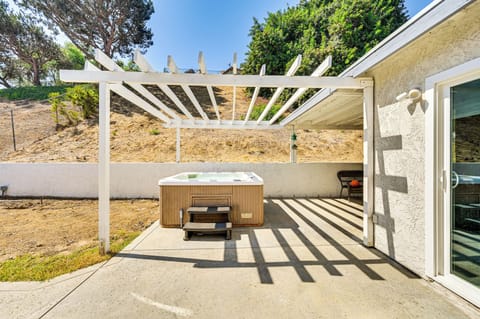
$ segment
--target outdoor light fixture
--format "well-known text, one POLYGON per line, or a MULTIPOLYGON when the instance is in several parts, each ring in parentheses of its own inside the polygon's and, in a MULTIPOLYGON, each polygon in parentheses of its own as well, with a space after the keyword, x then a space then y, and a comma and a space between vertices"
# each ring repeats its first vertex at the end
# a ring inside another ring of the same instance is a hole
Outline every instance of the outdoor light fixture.
POLYGON ((404 92, 402 93, 396 97, 396 100, 399 102, 405 99, 408 95, 408 93, 406 92, 404 92))
POLYGON ((416 101, 422 98, 422 94, 421 90, 417 88, 412 88, 408 93, 408 98, 412 100, 412 101, 416 101))
POLYGON ((420 89, 418 88, 413 88, 407 93, 408 92, 404 92, 400 94, 396 97, 396 100, 400 102, 406 99, 408 99, 412 102, 415 102, 421 99, 422 95, 422 93, 420 89))

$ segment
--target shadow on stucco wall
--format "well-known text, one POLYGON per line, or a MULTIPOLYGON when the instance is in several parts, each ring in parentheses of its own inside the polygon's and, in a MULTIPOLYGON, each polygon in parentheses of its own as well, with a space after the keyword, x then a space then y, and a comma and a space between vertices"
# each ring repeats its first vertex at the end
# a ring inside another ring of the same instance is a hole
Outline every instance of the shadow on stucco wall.
POLYGON ((406 177, 390 175, 387 172, 385 162, 385 156, 384 152, 389 151, 395 151, 402 150, 403 146, 402 139, 402 135, 381 136, 380 124, 378 112, 375 112, 375 149, 377 158, 376 163, 375 186, 376 189, 381 191, 381 200, 383 208, 383 211, 377 211, 377 207, 374 214, 378 217, 374 227, 381 227, 385 229, 388 251, 388 256, 395 259, 395 255, 394 234, 396 230, 395 220, 392 217, 392 207, 389 192, 392 191, 408 194, 408 185, 406 177))

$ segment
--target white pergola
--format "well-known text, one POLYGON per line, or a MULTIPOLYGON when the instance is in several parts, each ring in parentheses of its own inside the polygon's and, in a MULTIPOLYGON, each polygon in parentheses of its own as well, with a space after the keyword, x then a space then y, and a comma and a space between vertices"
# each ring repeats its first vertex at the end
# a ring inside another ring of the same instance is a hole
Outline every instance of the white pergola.
MULTIPOLYGON (((308 89, 328 89, 358 92, 363 91, 364 164, 364 245, 373 246, 373 182, 373 165, 367 165, 373 161, 373 80, 369 78, 337 77, 322 76, 331 66, 332 60, 330 56, 309 76, 294 76, 301 65, 301 56, 299 55, 284 76, 266 75, 266 68, 263 64, 259 75, 237 75, 236 54, 233 63, 233 74, 208 74, 203 54, 200 52, 198 59, 200 73, 180 73, 172 57, 168 56, 168 66, 170 73, 156 72, 140 52, 135 52, 134 61, 142 72, 126 72, 103 52, 96 50, 94 59, 106 70, 101 70, 87 61, 84 70, 60 70, 61 81, 83 83, 99 83, 99 196, 99 237, 101 254, 110 251, 110 229, 109 225, 110 195, 110 92, 115 93, 162 121, 165 128, 177 128, 177 151, 179 142, 179 130, 183 128, 204 129, 252 129, 259 130, 284 128, 288 120, 278 121, 308 89), (237 87, 254 87, 254 92, 247 111, 243 116, 238 116, 235 103, 237 87), (276 88, 275 92, 258 119, 252 120, 250 117, 261 88, 276 88), (217 105, 213 87, 228 86, 233 88, 233 102, 231 106, 221 106, 217 105), (192 90, 192 86, 206 87, 215 115, 208 116, 205 105, 201 105, 192 90), (289 100, 283 104, 270 120, 266 120, 266 116, 286 88, 297 89, 289 100), (171 100, 175 107, 169 107, 145 87, 145 85, 155 85, 171 100), (191 102, 196 112, 190 112, 170 86, 180 86, 191 102), (231 118, 221 118, 221 107, 230 107, 232 112, 231 118)), ((344 130, 346 126, 339 126, 344 130)))

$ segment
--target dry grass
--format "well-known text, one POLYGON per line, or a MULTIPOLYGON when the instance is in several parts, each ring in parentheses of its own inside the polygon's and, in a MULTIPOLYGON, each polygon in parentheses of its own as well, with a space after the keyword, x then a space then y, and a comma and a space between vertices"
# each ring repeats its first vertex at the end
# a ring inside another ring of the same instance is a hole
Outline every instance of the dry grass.
POLYGON ((29 254, 15 257, 0 264, 0 281, 42 281, 50 279, 60 275, 68 273, 108 260, 125 247, 142 232, 122 232, 113 236, 112 235, 111 252, 105 255, 100 255, 98 247, 83 246, 77 250, 63 254, 57 254, 49 256, 29 254))
POLYGON ((111 246, 112 254, 101 256, 98 252, 98 208, 96 200, 52 200, 0 200, 0 280, 5 281, 32 280, 45 280, 107 260, 114 254, 122 249, 158 218, 158 200, 115 200, 111 202, 111 246))

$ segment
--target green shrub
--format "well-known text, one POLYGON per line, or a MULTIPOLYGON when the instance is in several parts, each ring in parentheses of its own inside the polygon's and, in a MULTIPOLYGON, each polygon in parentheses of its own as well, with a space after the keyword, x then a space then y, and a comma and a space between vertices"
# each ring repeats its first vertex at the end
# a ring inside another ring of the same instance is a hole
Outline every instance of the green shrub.
POLYGON ((51 103, 51 110, 52 116, 58 128, 66 120, 68 125, 74 125, 78 123, 80 119, 79 112, 68 108, 63 96, 58 92, 53 92, 48 95, 51 103))
POLYGON ((66 96, 67 100, 71 101, 73 105, 77 107, 81 110, 82 116, 85 119, 89 118, 95 115, 97 112, 99 100, 98 94, 98 90, 94 86, 90 85, 77 85, 73 87, 66 90, 66 96))
MULTIPOLYGON (((266 106, 265 104, 255 105, 250 116, 249 120, 258 120, 263 112, 266 106)), ((263 120, 271 120, 276 113, 278 112, 281 107, 282 106, 278 104, 274 104, 268 112, 267 114, 263 120)), ((284 118, 283 114, 279 119, 280 121, 284 118)))

